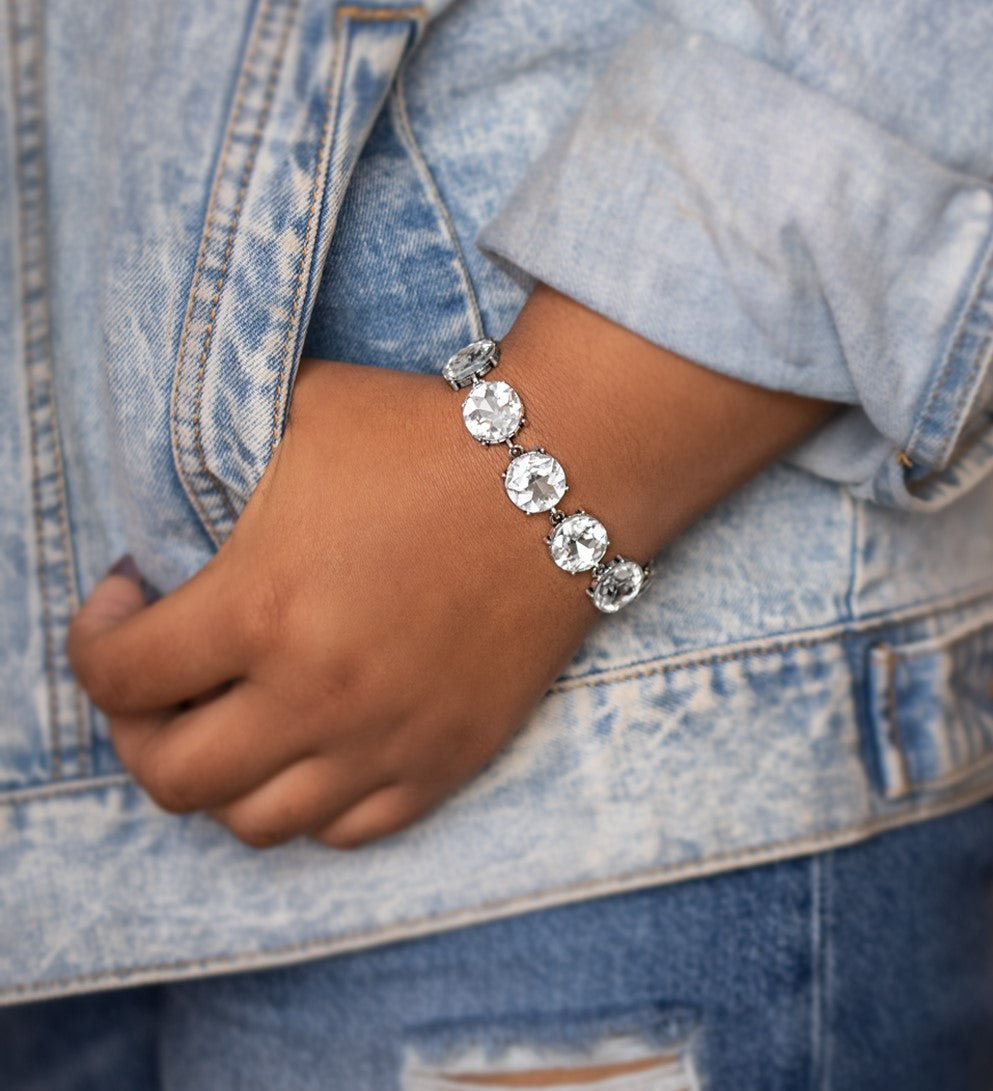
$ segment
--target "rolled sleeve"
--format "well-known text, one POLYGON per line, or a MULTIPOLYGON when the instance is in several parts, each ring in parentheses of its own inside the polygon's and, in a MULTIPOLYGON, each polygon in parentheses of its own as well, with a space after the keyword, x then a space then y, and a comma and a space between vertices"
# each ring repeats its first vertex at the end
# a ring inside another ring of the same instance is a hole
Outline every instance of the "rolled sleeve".
POLYGON ((675 353, 747 382, 845 403, 849 407, 791 455, 793 462, 879 503, 917 509, 942 506, 993 469, 991 350, 993 330, 993 193, 985 180, 947 165, 833 97, 762 60, 669 22, 643 28, 620 49, 570 122, 533 165, 477 241, 486 252, 530 278, 541 280, 675 353))

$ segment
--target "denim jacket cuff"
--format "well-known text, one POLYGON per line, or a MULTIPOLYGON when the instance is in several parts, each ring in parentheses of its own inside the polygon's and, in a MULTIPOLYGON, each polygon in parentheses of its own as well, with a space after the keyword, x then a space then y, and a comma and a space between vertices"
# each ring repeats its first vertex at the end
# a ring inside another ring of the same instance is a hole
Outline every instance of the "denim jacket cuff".
POLYGON ((854 494, 880 503, 920 511, 939 509, 978 483, 993 470, 993 240, 991 244, 962 319, 957 326, 943 362, 928 389, 912 431, 897 457, 887 459, 870 479, 852 489, 854 494))
POLYGON ((477 239, 482 250, 525 280, 541 280, 671 351, 735 378, 851 406, 796 452, 790 461, 880 504, 916 510, 941 506, 993 469, 986 388, 993 320, 993 189, 984 181, 870 117, 852 101, 842 101, 773 64, 672 24, 644 27, 617 52, 571 120, 528 171, 477 239))

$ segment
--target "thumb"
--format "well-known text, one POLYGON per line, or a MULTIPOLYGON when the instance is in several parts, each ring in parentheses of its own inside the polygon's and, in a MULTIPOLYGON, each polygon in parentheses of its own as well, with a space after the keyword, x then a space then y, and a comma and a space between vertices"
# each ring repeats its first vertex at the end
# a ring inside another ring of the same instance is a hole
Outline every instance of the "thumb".
POLYGON ((141 610, 146 603, 141 574, 132 556, 128 554, 120 558, 93 589, 73 619, 69 630, 67 647, 70 663, 77 675, 84 671, 87 662, 96 654, 100 636, 114 629, 129 617, 141 610))

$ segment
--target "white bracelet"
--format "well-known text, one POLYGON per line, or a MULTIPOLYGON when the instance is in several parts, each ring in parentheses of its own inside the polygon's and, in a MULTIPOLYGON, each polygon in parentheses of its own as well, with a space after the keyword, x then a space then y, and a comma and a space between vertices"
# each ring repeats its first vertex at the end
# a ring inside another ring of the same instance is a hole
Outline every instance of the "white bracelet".
POLYGON ((651 577, 651 567, 617 555, 608 564, 601 563, 610 542, 604 524, 581 509, 569 516, 555 506, 568 489, 562 465, 541 447, 527 451, 512 440, 525 422, 523 404, 518 392, 506 382, 482 379, 499 362, 498 342, 485 338, 466 346, 450 358, 442 368, 442 376, 455 391, 472 385, 463 405, 463 417, 467 430, 481 445, 507 443, 511 461, 502 475, 509 500, 526 513, 548 512, 554 529, 546 538, 552 560, 568 573, 592 572, 593 581, 587 592, 596 608, 605 613, 613 613, 637 598, 651 577))

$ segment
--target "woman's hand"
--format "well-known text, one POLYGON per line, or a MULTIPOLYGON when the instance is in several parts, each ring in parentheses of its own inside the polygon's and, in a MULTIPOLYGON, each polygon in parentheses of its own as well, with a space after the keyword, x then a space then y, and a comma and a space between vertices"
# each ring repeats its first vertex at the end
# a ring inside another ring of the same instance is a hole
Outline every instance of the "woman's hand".
MULTIPOLYGON (((547 552, 548 517, 524 514, 505 496, 500 475, 508 463, 507 447, 480 448, 466 432, 460 414, 462 398, 435 376, 310 359, 299 366, 285 435, 231 535, 205 568, 177 590, 145 608, 138 583, 117 574, 99 584, 73 622, 68 647, 73 668, 96 704, 109 714, 112 736, 123 764, 163 807, 174 812, 207 810, 252 846, 273 845, 304 833, 343 849, 406 827, 454 791, 490 760, 521 726, 600 616, 585 593, 590 577, 558 570, 547 552)), ((497 375, 520 391, 528 422, 514 439, 524 447, 545 446, 563 465, 571 488, 559 506, 568 513, 582 507, 603 521, 612 539, 610 550, 645 563, 683 527, 828 418, 835 405, 741 383, 666 352, 548 288, 538 286, 505 340, 497 375)))
POLYGON ((203 570, 180 588, 146 608, 137 583, 119 574, 102 581, 75 619, 69 645, 73 667, 96 704, 108 713, 112 737, 123 764, 163 808, 177 812, 207 810, 251 846, 269 846, 307 832, 333 847, 350 847, 405 827, 465 782, 517 731, 577 648, 598 614, 582 590, 590 582, 556 569, 542 540, 551 528, 546 516, 526 516, 505 496, 500 475, 508 462, 506 446, 479 448, 462 426, 460 397, 438 377, 307 359, 297 373, 287 431, 229 538, 203 570))

